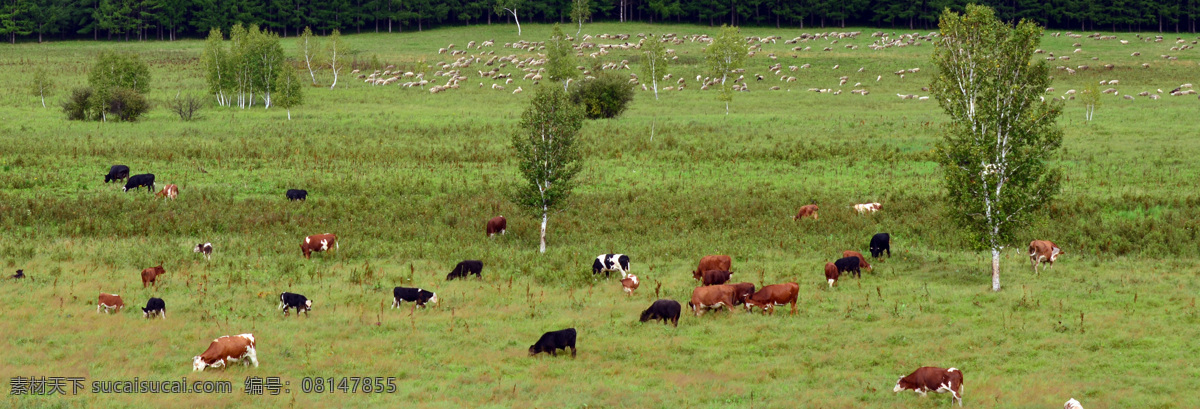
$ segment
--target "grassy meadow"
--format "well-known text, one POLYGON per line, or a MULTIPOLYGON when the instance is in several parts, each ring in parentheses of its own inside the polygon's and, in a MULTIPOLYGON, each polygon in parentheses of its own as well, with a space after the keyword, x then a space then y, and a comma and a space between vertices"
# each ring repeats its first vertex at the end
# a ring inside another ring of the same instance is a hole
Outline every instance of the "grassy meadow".
MULTIPOLYGON (((988 258, 943 216, 941 180, 931 152, 945 117, 934 101, 901 100, 896 94, 929 95, 932 44, 871 50, 873 28, 856 38, 831 41, 765 44, 745 65, 750 91, 736 94, 729 116, 713 91, 700 91, 694 76, 703 73, 701 43, 678 44, 674 77, 689 79, 685 91, 639 92, 624 116, 585 123, 579 141, 585 160, 573 201, 550 217, 547 254, 537 254, 538 218, 508 201, 508 186, 518 182, 510 135, 535 86, 510 64, 515 81, 500 92, 471 65, 461 88, 432 95, 425 89, 367 85, 345 71, 333 91, 325 69, 289 122, 282 109, 208 107, 186 123, 160 105, 136 123, 67 122, 59 106, 72 87, 83 86, 95 54, 106 49, 137 52, 151 66, 153 102, 206 90, 198 59, 203 42, 58 42, 0 47, 0 263, 6 276, 21 268, 32 279, 0 281, 2 406, 20 408, 272 407, 573 408, 929 408, 947 406, 949 395, 892 394, 896 379, 921 366, 958 367, 965 373, 964 404, 974 408, 1058 408, 1072 396, 1089 408, 1200 408, 1200 276, 1197 100, 1195 95, 1128 99, 1106 94, 1089 124, 1079 100, 1068 101, 1060 123, 1067 135, 1058 162, 1067 175, 1061 195, 1004 255, 1001 293, 991 293, 988 258), (739 310, 683 317, 678 328, 637 321, 638 313, 659 297, 686 303, 695 284, 689 272, 708 253, 733 256, 736 282, 800 282, 799 313, 768 316, 739 310), (94 380, 230 380, 235 394, 190 396, 105 394, 50 397, 8 396, 13 376, 82 376, 94 380), (260 367, 191 372, 191 361, 216 337, 248 332, 257 336, 260 367), (891 232, 893 257, 828 290, 821 266, 851 249, 866 253, 870 237, 877 232, 891 232), (396 393, 302 393, 303 377, 396 377, 396 393), (170 202, 101 182, 113 163, 179 186, 179 199, 170 202), (593 280, 589 264, 600 253, 627 253, 643 286, 629 298, 616 280, 593 280), (578 329, 578 358, 527 357, 527 348, 544 332, 568 327, 578 329), (1033 275, 1023 248, 1032 239, 1051 239, 1067 252, 1049 271, 1033 275), (394 286, 417 286, 437 292, 442 303, 427 309, 388 309, 394 286), (291 384, 282 396, 247 396, 241 390, 246 376, 278 376, 291 384), (337 233, 341 250, 304 260, 297 247, 306 234, 337 233), (45 110, 25 86, 39 66, 50 70, 58 85, 45 110), (314 299, 311 317, 283 317, 275 308, 283 290, 314 299), (483 280, 445 282, 445 274, 464 258, 484 261, 483 280), (96 314, 97 292, 118 293, 128 305, 119 315, 96 314), (167 301, 167 320, 147 321, 138 313, 152 295, 167 301), (139 272, 162 261, 167 272, 157 289, 141 289, 139 272), (497 214, 508 217, 509 234, 487 240, 483 223, 497 214), (790 219, 801 205, 820 204, 820 221, 790 219), (851 204, 881 201, 884 210, 871 216, 852 215, 851 204), (283 197, 287 188, 308 189, 307 203, 288 203, 283 197), (798 81, 786 84, 766 69, 777 61, 798 81), (215 244, 211 262, 190 250, 202 241, 215 244), (808 92, 809 88, 842 89, 842 94, 808 92), (849 94, 859 81, 869 96, 849 94), (921 67, 902 79, 892 72, 921 67)), ((1045 37, 1041 48, 1072 59, 1047 64, 1094 67, 1071 75, 1055 69, 1053 98, 1102 80, 1119 80, 1121 96, 1200 82, 1196 50, 1172 51, 1176 36, 1148 43, 1133 33, 1109 33, 1129 43, 1069 36, 1045 37)), ((346 35, 361 65, 373 57, 404 70, 454 59, 437 48, 495 39, 494 55, 535 56, 503 45, 518 40, 514 26, 498 24, 403 33, 346 35)), ((586 24, 584 34, 716 34, 709 26, 586 24)), ((637 51, 614 50, 581 66, 628 60, 637 73, 637 51)), ((822 30, 743 28, 744 35, 793 37, 822 30)), ((551 27, 529 24, 520 40, 544 41, 551 27)), ((286 52, 295 57, 295 38, 284 38, 286 52)))

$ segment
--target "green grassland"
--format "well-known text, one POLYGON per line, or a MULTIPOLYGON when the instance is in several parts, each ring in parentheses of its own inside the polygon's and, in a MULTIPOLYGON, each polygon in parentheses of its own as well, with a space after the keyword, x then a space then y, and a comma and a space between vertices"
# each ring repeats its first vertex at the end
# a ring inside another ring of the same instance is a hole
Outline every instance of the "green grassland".
MULTIPOLYGON (((499 92, 468 67, 462 88, 433 95, 424 89, 367 85, 344 72, 335 91, 326 70, 288 122, 284 110, 206 108, 195 122, 182 122, 160 106, 135 123, 68 122, 57 106, 71 87, 83 85, 94 55, 106 49, 138 52, 151 66, 155 102, 206 89, 197 58, 203 42, 61 42, 0 47, 0 263, 7 274, 22 267, 34 280, 2 282, 0 377, 25 376, 84 376, 92 380, 231 380, 238 392, 231 395, 96 395, 0 398, 5 407, 230 407, 759 408, 933 408, 948 405, 948 395, 891 394, 896 379, 919 366, 954 366, 965 372, 965 406, 979 408, 1056 408, 1073 396, 1090 409, 1200 407, 1199 211, 1200 147, 1196 96, 1127 99, 1105 94, 1092 123, 1085 123, 1081 101, 1068 101, 1060 122, 1067 135, 1058 163, 1067 173, 1063 193, 1003 255, 1002 293, 991 293, 987 261, 943 215, 941 181, 931 152, 945 118, 934 101, 899 100, 896 93, 928 95, 931 44, 871 51, 871 28, 858 38, 800 43, 813 49, 794 52, 782 41, 764 46, 745 66, 751 92, 737 93, 728 116, 714 91, 699 91, 701 44, 672 45, 678 56, 675 76, 689 79, 686 91, 639 92, 624 116, 585 123, 580 142, 585 160, 572 202, 549 219, 549 252, 537 255, 537 219, 508 200, 508 187, 518 181, 510 151, 511 133, 531 94, 532 83, 518 79, 499 92), (637 322, 638 313, 659 296, 685 302, 696 284, 688 273, 705 254, 730 254, 738 282, 800 282, 799 313, 768 316, 737 311, 683 317, 678 328, 637 322), (191 373, 190 362, 214 337, 247 332, 257 335, 260 366, 191 373), (821 267, 848 249, 863 251, 876 232, 892 233, 894 257, 877 262, 875 270, 826 289, 821 267), (399 390, 392 394, 301 393, 302 377, 395 376, 399 390), (119 163, 181 187, 179 199, 168 202, 101 183, 108 166, 119 163), (589 266, 597 253, 628 253, 643 284, 633 297, 625 297, 616 280, 592 280, 589 266), (527 349, 543 332, 567 327, 579 330, 578 358, 527 357, 527 349), (1035 238, 1053 240, 1067 252, 1053 269, 1033 275, 1021 244, 1035 238), (394 286, 417 286, 438 292, 441 305, 421 310, 388 308, 394 286), (60 85, 47 110, 23 89, 37 67, 49 68, 60 85), (290 383, 291 394, 260 397, 241 394, 244 378, 277 375, 290 383), (297 247, 305 234, 338 233, 341 250, 303 260, 297 247), (310 318, 282 317, 275 307, 282 291, 301 293, 316 301, 310 318), (444 282, 444 275, 463 258, 484 260, 483 280, 444 282), (96 293, 122 294, 128 309, 112 316, 95 313, 96 293), (168 319, 148 321, 136 313, 151 295, 167 300, 168 319), (157 289, 141 289, 138 272, 161 261, 168 272, 157 289), (768 72, 772 52, 784 66, 811 64, 787 84, 768 72), (502 214, 509 219, 509 234, 488 240, 484 220, 502 214), (791 221, 796 209, 811 202, 821 205, 820 220, 791 221), (871 201, 884 203, 880 214, 858 217, 849 206, 871 201), (283 200, 287 188, 308 189, 306 204, 283 200), (217 247, 210 262, 190 251, 200 241, 217 247), (807 92, 813 87, 844 90, 840 95, 807 92), (894 70, 922 68, 900 80, 894 70), (871 94, 850 95, 857 81, 871 94)), ((1118 32, 1119 41, 1046 36, 1041 48, 1072 60, 1048 64, 1094 67, 1071 75, 1056 69, 1052 98, 1101 80, 1119 79, 1121 96, 1200 82, 1196 50, 1171 51, 1175 37, 1152 43, 1118 32)), ((372 57, 404 69, 458 58, 437 54, 437 48, 494 38, 496 55, 534 55, 502 45, 518 40, 514 26, 500 24, 409 33, 347 35, 361 63, 372 57)), ((584 33, 716 33, 709 27, 592 23, 584 33)), ((793 37, 818 30, 744 28, 744 35, 793 37)), ((637 69, 637 52, 616 50, 580 65, 627 60, 637 69)), ((525 24, 523 40, 542 41, 551 27, 525 24)))

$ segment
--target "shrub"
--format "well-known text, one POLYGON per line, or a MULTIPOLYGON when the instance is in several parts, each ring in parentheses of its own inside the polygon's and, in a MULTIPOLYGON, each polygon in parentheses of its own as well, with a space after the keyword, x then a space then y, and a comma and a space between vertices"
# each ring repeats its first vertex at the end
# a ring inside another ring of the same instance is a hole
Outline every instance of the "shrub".
POLYGON ((98 94, 90 87, 75 88, 71 95, 63 105, 64 112, 70 120, 108 120, 133 121, 149 110, 150 106, 143 95, 133 89, 120 87, 109 92, 107 98, 98 94))
POLYGON ((191 121, 197 112, 203 107, 203 103, 200 97, 190 94, 187 95, 177 94, 173 100, 167 102, 167 106, 171 111, 175 113, 184 121, 191 121))
POLYGON ((628 104, 634 98, 634 91, 623 79, 613 74, 605 73, 592 80, 586 80, 571 90, 571 98, 574 103, 582 105, 587 118, 592 119, 617 117, 626 109, 628 104))
POLYGON ((92 104, 92 97, 94 93, 91 87, 73 88, 71 94, 63 104, 63 110, 69 120, 89 120, 98 119, 98 112, 92 104))
POLYGON ((149 110, 150 106, 143 95, 136 90, 130 88, 120 87, 112 90, 105 104, 105 108, 108 115, 123 121, 135 121, 143 114, 149 110))

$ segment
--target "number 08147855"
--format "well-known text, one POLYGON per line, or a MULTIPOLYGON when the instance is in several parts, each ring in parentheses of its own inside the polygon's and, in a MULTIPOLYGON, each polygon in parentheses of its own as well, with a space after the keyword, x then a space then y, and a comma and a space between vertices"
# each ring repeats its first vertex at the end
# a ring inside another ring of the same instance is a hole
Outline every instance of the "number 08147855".
POLYGON ((325 378, 319 377, 303 377, 301 384, 302 393, 395 393, 397 389, 394 377, 329 377, 325 378))

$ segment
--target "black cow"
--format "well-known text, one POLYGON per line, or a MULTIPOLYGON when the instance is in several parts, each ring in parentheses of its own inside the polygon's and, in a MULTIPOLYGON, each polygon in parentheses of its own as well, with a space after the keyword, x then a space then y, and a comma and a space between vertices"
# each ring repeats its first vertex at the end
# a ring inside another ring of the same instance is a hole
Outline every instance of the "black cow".
POLYGON ((151 318, 156 315, 160 315, 165 321, 165 302, 160 298, 150 298, 147 303, 146 307, 142 308, 145 318, 151 318))
POLYGON ((878 233, 872 237, 869 247, 871 253, 874 258, 878 258, 886 251, 889 258, 890 258, 890 235, 887 233, 878 233))
POLYGON ((122 165, 113 165, 110 169, 109 173, 105 177, 105 184, 113 181, 122 180, 128 178, 130 170, 128 166, 122 165))
POLYGON ((307 190, 295 189, 290 189, 286 191, 286 198, 293 201, 298 200, 302 201, 306 200, 307 194, 307 190))
POLYGON ((557 356, 556 349, 562 349, 565 351, 569 346, 573 359, 576 355, 576 330, 572 328, 561 330, 548 332, 542 335, 540 339, 529 348, 529 355, 533 356, 539 353, 545 352, 549 353, 553 356, 557 356))
POLYGON ((611 271, 620 271, 623 279, 628 275, 630 261, 628 256, 623 254, 603 254, 598 256, 593 263, 593 274, 604 272, 608 278, 611 271))
POLYGON ((857 257, 847 257, 836 260, 834 263, 837 268, 839 273, 848 272, 852 272, 857 277, 861 278, 860 261, 857 257))
POLYGON ((432 292, 418 288, 395 287, 394 292, 394 298, 392 308, 398 308, 401 302, 405 301, 410 302, 415 302, 417 306, 424 306, 428 302, 435 304, 438 302, 437 295, 432 292))
POLYGON ((649 320, 662 320, 664 325, 670 322, 677 327, 681 311, 681 305, 676 301, 668 299, 661 299, 656 301, 646 310, 641 313, 640 322, 645 322, 649 320))
POLYGON ((20 269, 15 272, 17 273, 10 277, 13 279, 22 279, 26 277, 22 269, 20 269))
POLYGON ((153 192, 155 177, 153 174, 140 174, 138 175, 134 175, 128 178, 125 186, 123 187, 123 191, 136 190, 143 186, 147 187, 147 192, 153 192))
POLYGON ((304 312, 307 317, 311 310, 312 302, 303 295, 286 292, 282 292, 280 298, 281 302, 277 308, 282 308, 285 316, 288 314, 288 310, 292 308, 296 309, 298 317, 300 312, 304 312))
POLYGON ((447 275, 446 280, 452 280, 456 278, 467 278, 469 275, 473 274, 480 278, 481 278, 481 272, 483 265, 481 261, 477 260, 465 260, 458 263, 454 269, 447 275))

